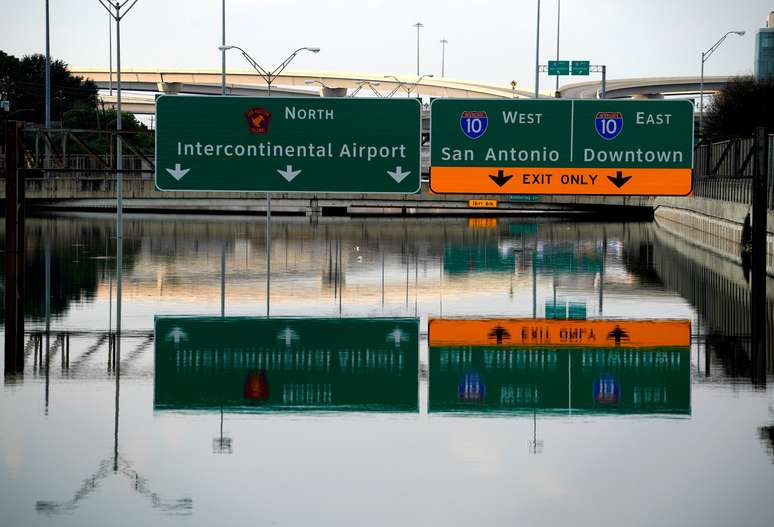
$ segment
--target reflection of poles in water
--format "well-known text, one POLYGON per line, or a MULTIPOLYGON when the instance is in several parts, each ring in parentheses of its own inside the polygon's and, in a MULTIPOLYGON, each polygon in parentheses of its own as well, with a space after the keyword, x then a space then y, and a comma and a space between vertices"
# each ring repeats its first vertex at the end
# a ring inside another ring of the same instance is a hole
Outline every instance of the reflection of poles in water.
POLYGON ((606 229, 603 228, 602 252, 602 256, 600 268, 599 293, 599 304, 598 309, 600 318, 603 314, 603 298, 604 290, 605 268, 607 249, 607 244, 606 229))
POLYGON ((213 438, 213 454, 230 454, 233 452, 232 445, 232 438, 224 436, 223 428, 224 420, 224 409, 222 404, 220 410, 220 430, 219 437, 213 438))
POLYGON ((414 286, 415 290, 414 316, 417 317, 418 307, 418 254, 415 254, 415 282, 414 286))
POLYGON ((99 487, 99 483, 108 477, 110 473, 123 475, 132 483, 132 487, 138 494, 149 499, 153 508, 178 514, 190 515, 193 506, 191 498, 183 498, 172 501, 163 500, 154 492, 150 490, 147 479, 141 476, 137 471, 132 468, 130 463, 120 457, 118 449, 120 368, 120 361, 116 361, 115 394, 114 435, 113 455, 101 461, 97 471, 92 475, 86 478, 71 500, 64 502, 54 502, 40 500, 36 502, 36 512, 44 514, 56 514, 69 513, 78 508, 79 502, 87 498, 99 487))
POLYGON ((406 279, 405 302, 405 307, 408 308, 409 290, 409 281, 410 259, 410 255, 411 257, 410 251, 406 245, 404 245, 405 253, 404 251, 406 262, 406 279))
POLYGON ((443 283, 444 261, 444 247, 443 245, 440 252, 439 273, 439 317, 442 318, 443 316, 443 283))
POLYGON ((45 299, 44 303, 45 317, 45 351, 46 355, 45 370, 45 413, 48 415, 50 383, 50 308, 51 286, 51 270, 50 247, 50 220, 46 220, 45 252, 44 291, 45 299))
POLYGON ((537 291, 537 275, 536 260, 535 260, 537 248, 536 247, 532 255, 531 264, 532 262, 532 315, 534 320, 536 318, 537 310, 537 297, 536 299, 537 291))
POLYGON ((267 191, 266 196, 266 204, 267 208, 266 213, 266 317, 270 318, 270 290, 271 268, 271 195, 267 191))
POLYGON ((532 454, 538 454, 542 453, 543 449, 543 441, 537 439, 536 432, 536 409, 538 402, 538 396, 537 385, 535 384, 533 392, 533 437, 531 441, 529 441, 529 449, 532 454))
MULTIPOLYGON (((114 474, 118 469, 118 449, 119 427, 120 385, 120 355, 116 355, 114 366, 115 370, 115 398, 114 421, 114 435, 113 468, 114 474)), ((116 350, 120 350, 120 333, 117 332, 116 350)))
POLYGON ((755 160, 753 184, 752 223, 753 230, 752 234, 751 277, 752 275, 750 306, 751 320, 751 333, 753 372, 753 383, 765 388, 766 382, 767 351, 766 344, 767 306, 766 297, 767 232, 768 164, 769 157, 768 146, 768 132, 763 126, 756 129, 754 146, 755 152, 755 160))
POLYGON ((225 239, 221 246, 221 313, 221 317, 224 317, 225 311, 225 239))
POLYGON ((384 248, 380 240, 381 258, 381 305, 383 311, 385 302, 385 257, 384 248))

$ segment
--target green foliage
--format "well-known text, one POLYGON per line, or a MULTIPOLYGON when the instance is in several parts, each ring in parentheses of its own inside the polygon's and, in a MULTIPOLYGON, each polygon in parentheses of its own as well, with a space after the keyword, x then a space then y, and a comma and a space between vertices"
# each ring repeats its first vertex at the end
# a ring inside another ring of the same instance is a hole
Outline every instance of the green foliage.
MULTIPOLYGON (((42 124, 45 122, 45 56, 40 54, 28 55, 20 59, 0 51, 0 97, 10 101, 11 111, 9 118, 42 124)), ((71 74, 67 68, 67 64, 59 60, 53 60, 50 67, 52 93, 51 98, 51 120, 61 120, 66 112, 77 109, 95 109, 97 105, 97 87, 94 82, 71 74)))
MULTIPOLYGON (((51 117, 54 122, 61 122, 64 129, 114 130, 116 126, 116 111, 100 105, 96 85, 93 81, 74 76, 69 72, 67 64, 59 60, 53 60, 50 67, 52 92, 51 97, 51 117)), ((45 123, 45 56, 40 54, 24 56, 21 60, 0 50, 0 98, 10 101, 11 111, 6 117, 10 119, 41 124, 45 123)), ((128 132, 124 136, 127 142, 145 155, 153 154, 153 134, 130 113, 122 112, 122 128, 128 132)), ((82 133, 78 136, 88 147, 98 152, 107 152, 109 147, 107 134, 82 133)), ((72 144, 68 151, 73 154, 86 153, 78 144, 72 144)), ((0 144, 4 144, 4 139, 0 133, 0 144)))
POLYGON ((774 79, 757 79, 751 76, 738 77, 730 81, 726 87, 717 94, 705 114, 704 131, 705 138, 711 141, 726 139, 734 137, 749 137, 753 135, 756 127, 763 126, 768 127, 769 131, 774 131, 774 79))

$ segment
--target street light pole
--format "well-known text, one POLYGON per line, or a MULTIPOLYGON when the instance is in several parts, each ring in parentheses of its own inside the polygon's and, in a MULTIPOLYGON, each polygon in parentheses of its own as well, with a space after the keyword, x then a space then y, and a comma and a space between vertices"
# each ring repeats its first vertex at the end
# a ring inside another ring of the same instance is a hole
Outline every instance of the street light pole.
MULTIPOLYGON (((557 0, 558 4, 557 5, 557 29, 556 52, 556 60, 559 61, 560 59, 560 26, 561 4, 561 0, 557 0)), ((559 80, 560 76, 558 74, 556 77, 556 83, 555 92, 559 92, 559 80)))
POLYGON ((224 52, 233 49, 239 50, 245 59, 256 71, 259 75, 267 84, 268 96, 271 96, 271 86, 273 82, 297 55, 300 51, 309 51, 315 53, 319 52, 321 48, 315 47, 303 47, 299 48, 292 53, 281 63, 274 70, 269 71, 260 66, 245 50, 238 46, 222 44, 219 49, 224 52))
POLYGON ((416 73, 419 77, 420 73, 420 28, 425 27, 421 22, 417 22, 412 26, 417 28, 417 58, 416 73))
POLYGON ((539 58, 540 36, 540 17, 541 1, 537 0, 536 32, 536 47, 535 70, 535 89, 534 96, 536 99, 539 98, 539 58))
POLYGON ((701 63, 700 86, 700 99, 699 103, 700 105, 699 128, 700 137, 703 138, 703 124, 704 102, 704 64, 710 57, 726 39, 730 35, 735 34, 733 35, 743 36, 746 31, 729 31, 722 36, 715 44, 706 51, 701 52, 701 63))
POLYGON ((122 129, 121 84, 120 22, 136 4, 138 0, 124 0, 120 2, 116 0, 114 4, 110 4, 108 0, 97 0, 116 22, 116 77, 117 83, 116 116, 116 199, 117 204, 116 211, 116 346, 116 368, 118 368, 120 359, 121 320, 122 308, 121 300, 122 286, 123 229, 122 192, 123 169, 122 142, 120 133, 122 129), (126 4, 130 4, 122 14, 121 10, 126 4))
POLYGON ((448 40, 444 38, 439 41, 442 45, 442 60, 441 77, 444 78, 445 76, 445 48, 448 41, 448 40))
MULTIPOLYGON (((239 50, 245 59, 267 83, 267 96, 271 97, 271 83, 276 79, 295 57, 301 51, 309 51, 317 54, 321 49, 317 47, 305 47, 299 48, 289 55, 283 62, 270 72, 261 67, 245 50, 238 46, 226 45, 225 42, 218 48, 223 52, 225 58, 225 52, 231 49, 235 49, 239 50)), ((267 267, 266 286, 266 317, 270 318, 270 285, 271 263, 271 195, 268 191, 266 194, 266 213, 267 217, 266 232, 266 246, 267 256, 266 263, 267 267)))
POLYGON ((226 69, 225 28, 225 0, 222 0, 222 37, 221 46, 223 46, 223 49, 221 49, 222 60, 221 75, 221 95, 226 95, 226 69))
POLYGON ((112 96, 113 92, 113 79, 112 46, 112 23, 113 21, 112 16, 109 15, 109 95, 112 96))
POLYGON ((45 86, 45 128, 51 128, 51 90, 50 67, 50 38, 49 7, 49 0, 46 0, 45 5, 45 86))

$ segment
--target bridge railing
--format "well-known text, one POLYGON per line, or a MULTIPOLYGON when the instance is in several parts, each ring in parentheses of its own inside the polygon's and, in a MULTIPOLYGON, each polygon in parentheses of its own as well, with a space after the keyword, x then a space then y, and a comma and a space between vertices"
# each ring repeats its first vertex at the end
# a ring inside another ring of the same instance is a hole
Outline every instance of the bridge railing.
MULTIPOLYGON (((752 183, 754 164, 753 138, 737 138, 708 144, 697 145, 694 151, 693 187, 693 196, 748 204, 752 204, 752 183)), ((768 203, 769 209, 774 209, 774 135, 769 135, 768 188, 768 203)))

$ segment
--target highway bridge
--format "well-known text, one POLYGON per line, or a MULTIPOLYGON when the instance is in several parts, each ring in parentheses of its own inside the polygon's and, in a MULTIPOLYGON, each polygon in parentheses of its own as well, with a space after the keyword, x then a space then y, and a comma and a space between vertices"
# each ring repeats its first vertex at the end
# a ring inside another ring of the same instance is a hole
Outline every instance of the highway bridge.
MULTIPOLYGON (((370 86, 383 97, 396 89, 395 96, 418 96, 460 98, 527 98, 533 95, 532 91, 503 85, 467 80, 427 77, 418 80, 416 76, 345 72, 311 71, 284 72, 274 81, 272 90, 275 95, 290 97, 313 97, 322 95, 323 87, 350 94, 361 87, 362 93, 375 95, 370 86)), ((122 71, 122 88, 128 92, 207 94, 221 94, 221 72, 214 69, 170 69, 135 68, 122 71)), ((700 91, 700 77, 688 76, 607 80, 606 98, 659 98, 677 96, 694 96, 700 91)), ((226 77, 227 93, 231 95, 266 95, 265 80, 252 70, 228 70, 226 77)), ((560 88, 559 95, 563 98, 585 99, 601 97, 601 80, 566 85, 560 88)), ((71 73, 93 80, 103 91, 111 85, 109 69, 105 68, 74 68, 71 73)), ((139 114, 154 114, 154 103, 151 97, 132 95, 122 99, 126 110, 139 114)), ((731 77, 723 76, 705 77, 705 92, 713 93, 725 86, 731 77)), ((107 105, 115 104, 115 96, 102 96, 107 105)), ((116 85, 115 71, 112 77, 112 87, 116 85)), ((554 97, 553 93, 543 93, 542 97, 554 97)))

